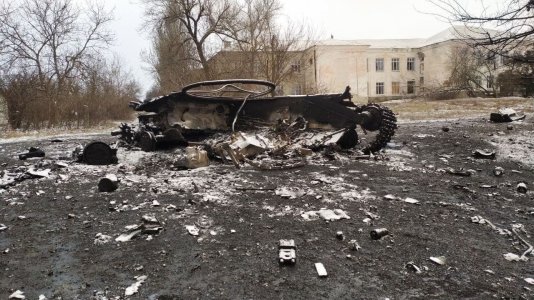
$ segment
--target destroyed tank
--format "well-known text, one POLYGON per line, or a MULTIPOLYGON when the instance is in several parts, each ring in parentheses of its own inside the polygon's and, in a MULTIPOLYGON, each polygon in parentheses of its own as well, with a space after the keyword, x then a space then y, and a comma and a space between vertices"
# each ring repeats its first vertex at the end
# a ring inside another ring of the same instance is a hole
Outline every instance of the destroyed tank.
POLYGON ((203 81, 186 86, 181 91, 139 102, 131 102, 130 106, 139 113, 139 123, 135 128, 123 123, 115 135, 120 135, 122 140, 140 147, 143 151, 153 151, 164 145, 187 145, 193 137, 210 132, 245 130, 269 126, 274 127, 301 121, 304 130, 333 130, 339 133, 343 133, 337 143, 343 148, 353 148, 360 144, 356 127, 361 128, 364 134, 374 133, 373 138, 368 140, 361 150, 367 154, 379 151, 389 142, 397 127, 395 114, 386 107, 376 104, 357 105, 353 102, 349 86, 343 93, 309 95, 271 96, 277 87, 272 82, 250 79, 203 81))

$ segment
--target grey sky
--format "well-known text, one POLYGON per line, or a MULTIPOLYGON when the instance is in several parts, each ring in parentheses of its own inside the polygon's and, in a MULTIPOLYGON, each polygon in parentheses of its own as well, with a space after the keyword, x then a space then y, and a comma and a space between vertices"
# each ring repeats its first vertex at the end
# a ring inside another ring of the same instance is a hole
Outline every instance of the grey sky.
MULTIPOLYGON (((427 0, 305 0, 280 0, 284 6, 284 15, 291 21, 305 21, 314 26, 321 38, 330 38, 331 33, 337 39, 402 38, 422 38, 431 36, 448 27, 448 24, 425 12, 437 11, 427 0)), ((141 0, 108 0, 104 2, 108 8, 114 8, 115 21, 109 27, 116 33, 116 41, 113 48, 124 64, 124 70, 130 70, 146 92, 154 82, 142 59, 142 52, 148 51, 150 47, 150 42, 146 32, 142 31, 144 9, 141 0)))

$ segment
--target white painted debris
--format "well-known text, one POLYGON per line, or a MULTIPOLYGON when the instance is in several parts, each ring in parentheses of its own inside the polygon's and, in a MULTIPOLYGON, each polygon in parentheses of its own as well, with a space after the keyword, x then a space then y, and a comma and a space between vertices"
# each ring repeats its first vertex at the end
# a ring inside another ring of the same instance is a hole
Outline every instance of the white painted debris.
POLYGON ((185 226, 187 231, 188 231, 188 233, 194 236, 198 236, 200 232, 199 228, 197 226, 193 225, 187 225, 185 226))
POLYGON ((494 275, 496 273, 494 271, 490 269, 487 269, 483 271, 486 272, 486 273, 494 275))
POLYGON ((155 216, 147 215, 143 215, 142 217, 142 221, 146 223, 154 223, 159 224, 159 222, 156 218, 155 216))
POLYGON ((266 151, 268 149, 272 147, 272 145, 268 143, 266 138, 261 136, 257 135, 246 134, 241 132, 237 132, 233 137, 237 139, 229 146, 233 149, 237 151, 242 155, 246 157, 251 158, 266 151))
POLYGON ((315 263, 315 267, 319 277, 325 277, 327 276, 327 272, 323 264, 321 263, 315 263))
POLYGON ((534 278, 525 278, 524 280, 528 283, 534 285, 534 278))
POLYGON ((414 204, 418 204, 419 202, 420 201, 413 198, 408 197, 403 200, 403 201, 407 203, 414 204))
POLYGON ((294 199, 295 199, 302 196, 306 194, 307 193, 303 190, 298 188, 280 187, 275 190, 275 194, 283 198, 294 199))
POLYGON ((133 284, 125 289, 125 296, 131 296, 137 293, 140 286, 146 281, 147 277, 146 275, 141 275, 143 276, 138 276, 134 277, 137 281, 133 284))
POLYGON ((327 221, 331 221, 343 219, 350 219, 350 218, 344 211, 340 209, 336 209, 332 210, 323 208, 318 211, 310 211, 306 212, 301 215, 306 221, 315 220, 319 218, 321 218, 327 221))
POLYGON ((347 191, 349 192, 344 192, 340 194, 341 198, 345 200, 358 200, 363 198, 362 194, 356 191, 347 191))
POLYGON ((414 262, 408 262, 405 267, 406 267, 406 269, 417 274, 421 274, 422 272, 421 268, 417 266, 414 262))
POLYGON ((526 257, 522 257, 516 254, 512 253, 507 253, 503 255, 506 260, 509 261, 518 261, 516 262, 522 261, 526 261, 529 259, 526 257))
POLYGON ((68 164, 64 162, 63 162, 58 161, 54 162, 54 165, 59 168, 67 168, 68 166, 68 164))
POLYGON ((119 235, 115 240, 115 241, 120 242, 126 242, 131 240, 142 233, 142 230, 140 229, 136 230, 134 230, 130 232, 119 235))
POLYGON ((391 194, 388 194, 383 197, 383 198, 387 200, 396 200, 397 198, 397 197, 391 194))
POLYGON ((107 243, 111 241, 112 239, 112 237, 108 235, 105 235, 101 233, 97 233, 95 237, 94 244, 97 245, 102 245, 107 243))
POLYGON ((349 248, 354 251, 358 251, 362 248, 361 247, 357 241, 358 240, 352 240, 350 241, 349 242, 349 248))
POLYGON ((438 256, 440 257, 430 257, 429 259, 433 262, 440 265, 445 265, 446 263, 446 257, 442 256, 438 256))
POLYGON ((159 207, 160 205, 160 204, 157 200, 153 200, 152 205, 154 207, 159 207))
POLYGON ((207 167, 209 164, 209 159, 207 153, 207 151, 200 149, 196 147, 186 147, 186 160, 187 158, 186 167, 190 169, 191 169, 203 167, 207 167))
POLYGON ((39 300, 47 300, 46 296, 42 295, 40 295, 38 299, 39 300))
POLYGON ((0 224, 0 232, 3 231, 7 230, 8 228, 6 225, 2 224, 0 224))
POLYGON ((171 204, 170 204, 166 206, 165 209, 167 211, 172 211, 177 209, 177 207, 175 205, 171 204))
POLYGON ((23 292, 19 290, 16 291, 10 295, 8 299, 26 299, 26 297, 25 297, 23 292))
POLYGON ((471 217, 471 219, 472 224, 473 223, 484 224, 486 223, 486 220, 480 216, 475 216, 471 217))
POLYGON ((37 170, 33 169, 29 169, 27 172, 29 175, 41 178, 49 178, 51 169, 37 170))

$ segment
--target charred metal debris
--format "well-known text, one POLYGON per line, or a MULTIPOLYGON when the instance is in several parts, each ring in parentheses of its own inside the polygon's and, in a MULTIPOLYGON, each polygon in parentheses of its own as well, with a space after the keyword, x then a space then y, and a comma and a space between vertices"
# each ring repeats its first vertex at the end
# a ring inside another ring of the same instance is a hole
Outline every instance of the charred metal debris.
POLYGON ((139 102, 131 102, 130 107, 139 112, 137 125, 122 124, 112 135, 118 136, 123 146, 130 147, 138 147, 145 151, 184 146, 192 146, 207 153, 209 158, 233 163, 238 168, 243 162, 262 169, 277 169, 271 163, 267 166, 251 160, 259 156, 273 158, 296 159, 290 165, 294 167, 302 165, 303 158, 315 152, 322 152, 325 156, 334 158, 336 152, 355 152, 368 155, 378 152, 390 141, 397 127, 395 114, 389 108, 376 104, 356 105, 351 101, 350 86, 343 93, 294 96, 272 96, 276 86, 271 82, 247 79, 236 79, 199 82, 185 87, 179 92, 139 102))

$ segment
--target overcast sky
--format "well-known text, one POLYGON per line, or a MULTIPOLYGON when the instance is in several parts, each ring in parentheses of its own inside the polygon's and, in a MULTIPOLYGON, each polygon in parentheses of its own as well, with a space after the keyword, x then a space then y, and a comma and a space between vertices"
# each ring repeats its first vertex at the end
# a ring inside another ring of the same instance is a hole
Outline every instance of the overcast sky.
MULTIPOLYGON (((305 21, 315 27, 321 38, 330 38, 331 34, 336 39, 403 38, 422 38, 429 37, 446 28, 450 25, 430 14, 437 11, 427 0, 280 0, 284 7, 284 13, 291 21, 305 21)), ((146 71, 147 67, 142 59, 142 53, 149 51, 150 43, 147 33, 142 31, 144 9, 141 0, 105 0, 106 5, 110 8, 114 8, 115 21, 109 27, 116 33, 116 41, 113 48, 123 62, 125 71, 129 69, 142 86, 145 92, 153 83, 151 75, 146 71)))

